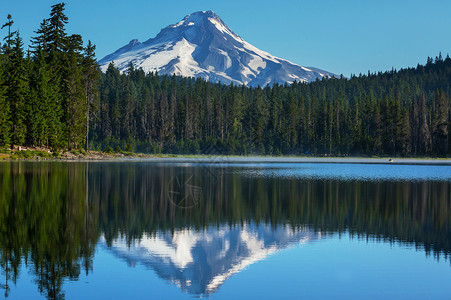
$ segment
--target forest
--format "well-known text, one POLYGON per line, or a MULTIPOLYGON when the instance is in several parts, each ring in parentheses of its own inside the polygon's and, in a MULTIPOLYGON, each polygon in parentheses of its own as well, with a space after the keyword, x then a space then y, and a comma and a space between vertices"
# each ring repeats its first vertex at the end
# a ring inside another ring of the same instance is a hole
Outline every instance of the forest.
POLYGON ((451 58, 440 54, 434 58, 428 57, 425 64, 411 68, 325 79, 309 83, 297 82, 283 85, 275 84, 264 87, 246 87, 207 82, 201 79, 145 73, 131 64, 126 72, 121 73, 111 64, 103 74, 96 63, 95 46, 89 41, 85 43, 80 35, 66 33, 67 20, 64 2, 52 6, 50 16, 41 22, 27 52, 10 14, 2 28, 5 36, 0 55, 0 149, 20 145, 32 147, 42 146, 57 151, 75 149, 130 151, 146 153, 265 155, 412 156, 450 157, 451 152, 451 99, 451 58))

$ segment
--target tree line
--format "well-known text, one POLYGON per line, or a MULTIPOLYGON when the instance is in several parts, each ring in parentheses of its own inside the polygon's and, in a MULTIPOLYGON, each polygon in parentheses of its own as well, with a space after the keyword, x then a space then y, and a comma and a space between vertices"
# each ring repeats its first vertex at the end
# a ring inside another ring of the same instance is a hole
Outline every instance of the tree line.
POLYGON ((256 88, 212 83, 199 79, 145 73, 132 65, 122 74, 111 64, 101 78, 99 89, 99 108, 92 132, 93 147, 102 149, 109 145, 117 148, 127 146, 142 152, 225 154, 264 154, 269 155, 292 154, 341 155, 449 156, 451 152, 450 124, 451 116, 450 88, 451 82, 451 58, 438 56, 435 60, 429 58, 425 66, 381 73, 320 80, 310 83, 297 83, 256 88))
POLYGON ((25 55, 19 32, 13 30, 13 19, 9 16, 3 27, 7 32, 0 56, 0 148, 13 145, 44 146, 58 150, 84 147, 96 150, 114 149, 150 153, 256 154, 271 155, 342 155, 451 156, 450 122, 451 118, 450 86, 451 82, 451 58, 439 56, 427 59, 427 63, 413 68, 319 80, 309 83, 276 84, 265 87, 249 87, 212 83, 199 79, 146 73, 131 64, 126 72, 120 73, 112 63, 105 73, 100 72, 95 59, 95 46, 89 41, 85 47, 81 35, 67 33, 65 29, 68 20, 64 13, 64 3, 53 5, 49 18, 44 19, 31 42, 31 46, 25 55))

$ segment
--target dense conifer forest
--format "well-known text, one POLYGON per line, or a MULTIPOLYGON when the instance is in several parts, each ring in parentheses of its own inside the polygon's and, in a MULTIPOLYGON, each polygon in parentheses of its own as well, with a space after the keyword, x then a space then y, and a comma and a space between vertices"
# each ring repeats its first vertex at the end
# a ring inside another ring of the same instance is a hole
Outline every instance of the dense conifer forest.
POLYGON ((451 153, 451 100, 451 58, 439 56, 427 59, 426 64, 412 68, 354 76, 319 80, 311 83, 297 83, 254 88, 213 83, 198 79, 145 73, 131 65, 123 75, 111 64, 105 74, 100 72, 95 57, 95 46, 90 42, 85 44, 80 35, 66 33, 67 20, 62 3, 52 6, 50 16, 42 22, 36 31, 29 50, 24 51, 23 42, 11 16, 7 18, 2 31, 4 38, 0 56, 0 147, 8 148, 13 145, 45 146, 54 150, 87 147, 92 150, 114 149, 150 153, 258 154, 267 155, 355 155, 432 156, 449 157, 451 153))
POLYGON ((63 3, 52 6, 49 18, 43 20, 39 27, 35 32, 36 36, 32 39, 30 48, 25 53, 19 31, 14 30, 14 20, 8 14, 7 21, 1 28, 7 31, 0 57, 0 146, 18 145, 33 146, 46 146, 55 150, 63 148, 77 148, 83 146, 86 141, 88 118, 97 89, 99 74, 94 52, 95 48, 90 41, 84 47, 82 37, 77 34, 68 34, 65 29, 68 19, 64 12, 65 5, 63 3))

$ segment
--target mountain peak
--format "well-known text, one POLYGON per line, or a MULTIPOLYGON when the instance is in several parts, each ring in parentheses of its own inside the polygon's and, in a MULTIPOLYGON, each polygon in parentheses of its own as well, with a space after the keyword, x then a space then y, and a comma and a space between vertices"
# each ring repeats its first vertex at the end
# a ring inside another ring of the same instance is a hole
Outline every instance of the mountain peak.
POLYGON ((233 83, 237 85, 260 86, 277 83, 314 81, 318 78, 335 76, 333 74, 318 69, 301 67, 288 61, 274 56, 255 47, 248 43, 230 29, 217 14, 212 11, 198 11, 185 16, 180 22, 163 28, 157 36, 141 43, 137 40, 132 40, 126 45, 98 62, 104 72, 112 60, 122 73, 126 70, 131 61, 137 69, 142 68, 145 72, 156 71, 160 74, 173 74, 190 77, 200 77, 213 82, 221 82, 227 84, 233 83))
POLYGON ((198 11, 196 12, 195 12, 185 16, 181 21, 175 24, 169 26, 167 27, 175 28, 186 25, 193 26, 191 25, 196 25, 198 26, 207 21, 209 21, 209 19, 214 19, 222 22, 218 15, 217 15, 212 11, 198 11))
POLYGON ((166 27, 166 29, 179 29, 186 30, 192 27, 204 27, 206 30, 210 25, 214 25, 210 30, 214 28, 220 31, 228 31, 232 34, 238 36, 232 32, 218 15, 212 11, 197 11, 186 16, 179 22, 175 24, 166 27))
POLYGON ((198 11, 185 16, 186 17, 182 20, 198 21, 200 20, 204 21, 210 19, 208 18, 212 18, 218 20, 222 22, 222 21, 218 15, 212 11, 198 11))
POLYGON ((210 11, 200 11, 194 12, 186 16, 185 18, 192 16, 197 16, 214 17, 219 18, 219 17, 214 11, 208 10, 210 11))

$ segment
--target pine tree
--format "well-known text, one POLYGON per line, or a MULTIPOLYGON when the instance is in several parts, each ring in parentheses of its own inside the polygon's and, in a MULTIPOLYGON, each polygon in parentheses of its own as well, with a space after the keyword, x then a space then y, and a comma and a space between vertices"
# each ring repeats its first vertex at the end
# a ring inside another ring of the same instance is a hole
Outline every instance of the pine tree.
MULTIPOLYGON (((47 48, 43 49, 50 55, 50 61, 55 62, 59 59, 61 54, 64 53, 67 48, 67 36, 65 26, 68 22, 68 18, 64 13, 65 7, 65 3, 60 3, 52 6, 51 9, 50 17, 47 21, 48 26, 45 30, 45 33, 47 33, 47 38, 44 42, 47 48)), ((41 33, 44 34, 44 32, 41 33)))
POLYGON ((443 90, 437 90, 435 94, 434 101, 433 111, 432 128, 432 137, 434 152, 440 155, 444 155, 448 154, 448 110, 449 108, 446 97, 443 90))
POLYGON ((6 78, 7 92, 7 96, 10 108, 12 126, 11 135, 11 143, 18 145, 24 145, 26 134, 26 120, 27 118, 26 111, 28 92, 28 81, 23 50, 23 45, 22 40, 19 35, 19 33, 16 33, 11 51, 10 59, 7 65, 7 74, 6 78))
POLYGON ((33 61, 28 57, 26 60, 26 68, 28 76, 28 93, 26 105, 26 118, 25 122, 27 130, 25 131, 27 132, 25 140, 25 145, 36 146, 40 146, 44 134, 43 134, 42 130, 44 130, 45 122, 43 112, 45 106, 41 104, 42 99, 38 95, 34 85, 37 83, 35 73, 35 65, 33 61))
POLYGON ((98 66, 95 59, 95 46, 88 40, 88 44, 84 50, 83 67, 83 74, 84 88, 86 103, 87 112, 86 113, 86 142, 85 149, 88 150, 89 146, 89 138, 90 120, 92 119, 92 115, 94 114, 98 107, 98 101, 99 93, 98 89, 99 79, 99 73, 98 66))
MULTIPOLYGON (((58 87, 58 93, 57 98, 62 111, 61 118, 61 122, 63 126, 62 130, 66 132, 67 116, 66 118, 67 106, 67 79, 66 77, 68 73, 69 56, 65 54, 68 52, 68 39, 65 26, 68 22, 68 18, 64 15, 65 3, 60 3, 52 6, 50 16, 47 20, 47 28, 42 28, 42 35, 44 35, 44 40, 43 42, 46 47, 44 49, 51 72, 51 84, 58 87)), ((67 135, 63 134, 59 137, 61 143, 67 141, 67 135)))
POLYGON ((0 148, 7 146, 11 143, 11 137, 12 125, 10 103, 10 99, 8 96, 9 91, 8 88, 8 80, 7 76, 9 71, 10 57, 13 43, 13 39, 15 32, 11 32, 11 28, 14 23, 10 14, 8 14, 6 23, 2 25, 1 29, 8 28, 8 32, 6 36, 3 40, 7 42, 1 47, 0 58, 0 148))
POLYGON ((83 83, 83 71, 81 63, 81 52, 83 49, 81 36, 77 35, 72 35, 68 38, 67 47, 67 59, 65 69, 65 75, 63 79, 64 87, 64 91, 65 109, 63 113, 63 119, 66 120, 67 139, 67 143, 69 150, 73 147, 78 148, 85 144, 87 105, 85 95, 85 87, 83 83))
POLYGON ((428 112, 427 108, 426 97, 422 94, 421 99, 419 113, 419 127, 420 125, 419 134, 419 145, 420 153, 423 154, 429 154, 431 150, 431 137, 430 128, 428 124, 428 112))
POLYGON ((61 134, 61 126, 60 122, 61 114, 61 109, 57 97, 58 94, 55 85, 51 85, 51 71, 48 64, 46 62, 44 49, 38 48, 40 49, 34 62, 34 70, 30 81, 34 99, 34 103, 40 108, 40 117, 37 126, 37 134, 36 138, 39 145, 43 145, 54 148, 58 148, 58 138, 61 134))
MULTIPOLYGON (((133 126, 134 119, 133 112, 133 104, 132 85, 130 76, 122 76, 119 88, 119 105, 120 133, 120 139, 125 141, 132 138, 134 133, 133 126)), ((133 68, 129 69, 129 74, 133 72, 133 68)))
POLYGON ((5 77, 5 72, 3 66, 3 56, 4 55, 0 54, 0 148, 7 146, 9 146, 10 142, 10 137, 12 124, 10 118, 10 107, 8 99, 6 93, 7 89, 4 81, 5 77))
POLYGON ((40 23, 40 28, 36 31, 34 32, 38 35, 36 36, 31 39, 31 52, 34 56, 36 59, 42 50, 45 55, 46 59, 47 59, 48 51, 50 50, 47 43, 48 43, 49 30, 48 21, 49 20, 45 19, 40 23))
POLYGON ((410 154, 411 148, 411 127, 407 108, 402 111, 401 117, 399 121, 398 134, 399 153, 400 153, 404 156, 406 156, 410 154))
POLYGON ((6 27, 8 28, 8 35, 3 39, 7 42, 6 43, 4 46, 4 53, 8 56, 9 56, 12 48, 13 47, 15 31, 11 31, 11 28, 14 23, 14 22, 11 15, 9 13, 7 16, 7 21, 6 23, 2 25, 1 29, 2 29, 6 27))
POLYGON ((289 149, 293 149, 297 147, 298 137, 298 121, 300 116, 299 115, 297 104, 296 102, 293 94, 290 94, 287 106, 286 105, 287 110, 285 114, 287 118, 286 130, 287 130, 286 138, 286 142, 289 149))
POLYGON ((373 124, 373 149, 374 153, 378 154, 382 154, 383 138, 383 123, 380 105, 379 102, 376 106, 374 113, 373 124))

